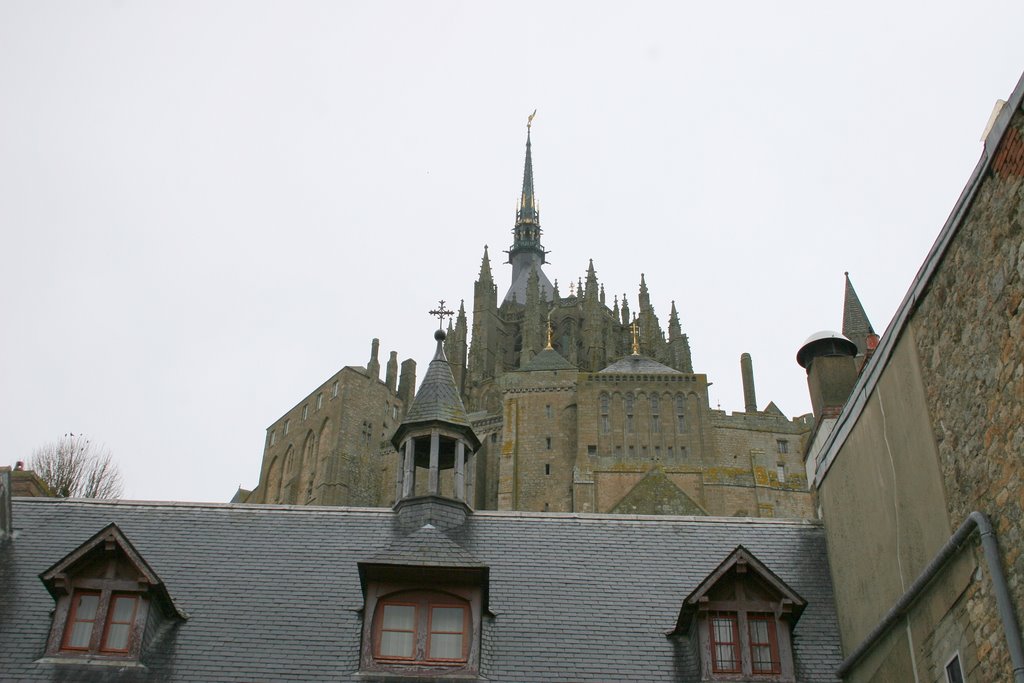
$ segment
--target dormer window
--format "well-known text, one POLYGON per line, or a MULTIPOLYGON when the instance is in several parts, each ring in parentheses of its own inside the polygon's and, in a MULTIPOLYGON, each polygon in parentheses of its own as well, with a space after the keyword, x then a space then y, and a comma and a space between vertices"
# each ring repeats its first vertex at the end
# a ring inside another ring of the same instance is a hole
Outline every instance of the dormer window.
POLYGON ((82 590, 74 593, 68 618, 61 650, 67 652, 111 654, 130 654, 132 629, 136 626, 140 598, 138 594, 116 593, 82 590))
POLYGON ((160 579, 145 562, 116 525, 110 525, 41 575, 41 579, 56 600, 53 622, 46 652, 47 656, 80 658, 85 660, 138 659, 144 647, 145 634, 167 619, 184 618, 183 614, 175 608, 160 579))
POLYGON ((374 632, 374 657, 381 662, 392 660, 444 665, 465 664, 468 655, 472 622, 469 602, 453 594, 428 591, 395 593, 378 600, 374 632))
POLYGON ((674 634, 687 634, 694 641, 700 656, 703 681, 749 680, 788 682, 796 681, 791 642, 791 631, 807 603, 741 545, 685 599, 674 634))

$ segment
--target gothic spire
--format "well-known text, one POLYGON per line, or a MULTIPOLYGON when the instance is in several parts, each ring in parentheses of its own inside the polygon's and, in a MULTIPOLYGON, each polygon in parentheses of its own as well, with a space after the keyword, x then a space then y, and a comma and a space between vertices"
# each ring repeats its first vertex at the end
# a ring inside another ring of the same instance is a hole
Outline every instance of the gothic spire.
POLYGON ((492 276, 487 245, 485 245, 484 252, 482 259, 479 278, 479 281, 483 282, 492 280, 492 276))
POLYGON ((539 206, 535 196, 532 157, 531 129, 533 114, 528 121, 528 130, 521 196, 518 203, 514 233, 514 242, 509 251, 509 262, 514 264, 516 255, 523 253, 539 258, 539 263, 545 263, 545 252, 540 240, 542 231, 540 226, 539 211, 539 206))
POLYGON ((642 312, 650 308, 650 300, 648 288, 645 279, 645 274, 641 272, 641 276, 639 292, 639 307, 642 312))
POLYGON ((546 263, 546 252, 541 242, 542 231, 539 216, 539 204, 535 198, 532 162, 532 147, 530 129, 535 111, 528 120, 528 130, 522 189, 517 208, 513 245, 507 250, 508 261, 513 267, 512 282, 503 300, 507 302, 525 302, 526 295, 527 279, 531 270, 536 268, 545 301, 551 294, 554 288, 540 266, 546 263))
POLYGON ((530 127, 528 123, 528 132, 522 189, 517 216, 517 224, 526 222, 539 223, 539 213, 537 209, 534 189, 530 127))
POLYGON ((671 304, 671 308, 669 320, 669 338, 672 340, 681 336, 681 327, 675 301, 673 300, 671 304))

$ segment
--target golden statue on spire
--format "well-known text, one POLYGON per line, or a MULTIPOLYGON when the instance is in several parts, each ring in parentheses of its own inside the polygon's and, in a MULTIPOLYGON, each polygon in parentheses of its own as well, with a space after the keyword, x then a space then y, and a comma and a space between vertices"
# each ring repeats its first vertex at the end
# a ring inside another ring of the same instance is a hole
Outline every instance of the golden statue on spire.
POLYGON ((553 328, 551 320, 551 313, 553 312, 553 308, 549 310, 547 318, 547 343, 545 349, 548 350, 553 350, 552 339, 553 341, 553 328))
POLYGON ((534 118, 537 112, 536 108, 528 117, 528 131, 529 131, 532 125, 532 121, 534 118))
POLYGON ((637 315, 634 314, 633 321, 630 327, 632 334, 632 355, 640 355, 640 343, 639 339, 640 333, 637 315))

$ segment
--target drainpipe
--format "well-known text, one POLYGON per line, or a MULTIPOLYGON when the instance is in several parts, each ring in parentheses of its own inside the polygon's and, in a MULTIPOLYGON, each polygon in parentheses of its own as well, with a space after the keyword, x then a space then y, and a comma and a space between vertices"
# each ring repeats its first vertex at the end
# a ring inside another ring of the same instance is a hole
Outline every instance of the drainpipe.
POLYGON ((1015 683, 1024 683, 1024 650, 1022 644, 1020 627, 1015 614, 999 556, 996 535, 987 517, 981 512, 973 511, 969 515, 925 569, 883 618, 861 643, 839 666, 836 674, 841 678, 845 677, 852 668, 893 624, 907 614, 911 605, 943 567, 962 547, 975 530, 979 531, 986 561, 991 576, 996 600, 1013 669, 1013 679, 1015 683))

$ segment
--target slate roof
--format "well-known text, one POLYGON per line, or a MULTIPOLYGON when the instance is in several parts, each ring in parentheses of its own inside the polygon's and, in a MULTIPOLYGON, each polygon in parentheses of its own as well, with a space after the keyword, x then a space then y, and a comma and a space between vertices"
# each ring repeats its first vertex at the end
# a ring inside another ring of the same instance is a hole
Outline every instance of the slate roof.
MULTIPOLYGON (((385 509, 15 499, 14 508, 15 537, 0 546, 0 679, 133 683, 140 681, 335 681, 374 680, 358 672, 362 600, 358 564, 402 545, 395 512, 385 509), (158 636, 142 657, 145 669, 39 663, 49 631, 54 602, 37 575, 113 521, 125 534, 190 618, 158 636)), ((657 517, 482 511, 446 536, 489 569, 489 613, 482 621, 480 675, 488 681, 697 681, 693 650, 683 636, 666 636, 674 627, 683 601, 739 544, 744 546, 809 603, 793 632, 798 681, 834 681, 840 649, 822 527, 814 522, 725 518, 657 517)))
POLYGON ((649 358, 636 354, 621 358, 598 372, 601 374, 614 373, 623 374, 684 374, 679 371, 649 358))
POLYGON ((408 535, 395 540, 383 551, 368 559, 368 563, 426 567, 483 567, 484 565, 472 555, 431 524, 427 524, 408 535))
POLYGON ((842 334, 855 343, 858 349, 858 355, 864 355, 866 351, 866 336, 874 330, 869 320, 849 277, 849 273, 845 273, 844 307, 843 311, 842 334))
POLYGON ((552 348, 546 348, 531 359, 520 371, 567 370, 573 370, 578 369, 552 348))
POLYGON ((402 421, 402 425, 434 421, 441 421, 469 428, 470 424, 465 407, 456 386, 450 365, 444 354, 443 348, 444 332, 439 330, 435 335, 437 342, 437 349, 411 405, 402 421))

